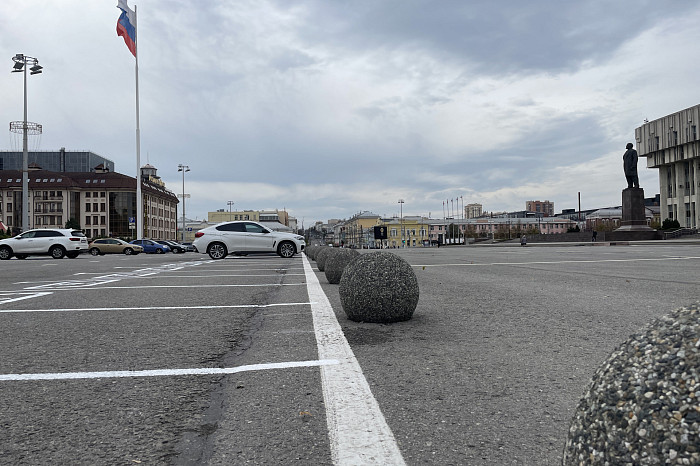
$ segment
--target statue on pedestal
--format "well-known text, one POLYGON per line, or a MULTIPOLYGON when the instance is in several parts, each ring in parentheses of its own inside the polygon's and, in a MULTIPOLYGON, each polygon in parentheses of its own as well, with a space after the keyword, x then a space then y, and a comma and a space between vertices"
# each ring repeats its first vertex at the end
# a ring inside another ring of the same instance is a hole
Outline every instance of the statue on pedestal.
POLYGON ((626 151, 623 156, 623 166, 628 185, 628 188, 633 188, 631 187, 639 188, 639 181, 637 169, 638 155, 632 143, 628 143, 626 146, 626 151))

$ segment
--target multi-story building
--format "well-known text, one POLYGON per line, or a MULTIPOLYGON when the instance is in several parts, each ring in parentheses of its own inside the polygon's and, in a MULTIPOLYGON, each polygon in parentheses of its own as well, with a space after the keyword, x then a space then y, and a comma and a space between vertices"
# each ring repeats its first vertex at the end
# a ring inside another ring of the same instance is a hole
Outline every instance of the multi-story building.
POLYGON ((465 218, 469 219, 470 218, 475 218, 480 217, 483 213, 483 208, 482 204, 476 203, 470 203, 465 206, 464 209, 465 218))
MULTIPOLYGON (((40 166, 44 170, 56 172, 90 172, 95 167, 101 165, 106 171, 114 172, 114 162, 97 154, 87 151, 67 151, 64 147, 57 151, 32 151, 28 152, 28 165, 40 166)), ((11 151, 0 151, 0 171, 5 170, 14 170, 21 171, 23 162, 23 152, 11 151)))
POLYGON ((700 104, 652 121, 646 121, 642 126, 635 129, 636 146, 640 157, 647 157, 647 168, 659 168, 660 202, 660 218, 665 219, 676 219, 682 227, 696 228, 700 222, 700 157, 700 141, 698 131, 698 125, 700 121, 700 104))
POLYGON ((226 211, 222 209, 215 212, 208 212, 207 218, 210 223, 219 223, 223 222, 241 220, 260 221, 260 212, 251 210, 237 211, 226 211))
POLYGON ((554 216, 554 203, 548 200, 542 201, 537 200, 535 201, 526 201, 526 211, 538 213, 544 216, 554 216))
MULTIPOLYGON (((71 220, 79 225, 90 238, 106 236, 133 238, 135 233, 133 220, 136 216, 136 178, 106 170, 100 165, 91 172, 56 172, 39 169, 35 165, 29 172, 29 228, 60 228, 71 220)), ((142 169, 142 191, 144 210, 144 235, 153 239, 175 239, 178 199, 157 176, 154 167, 147 166, 142 169)), ((0 174, 0 217, 9 228, 20 229, 22 222, 22 170, 2 170, 0 174)))

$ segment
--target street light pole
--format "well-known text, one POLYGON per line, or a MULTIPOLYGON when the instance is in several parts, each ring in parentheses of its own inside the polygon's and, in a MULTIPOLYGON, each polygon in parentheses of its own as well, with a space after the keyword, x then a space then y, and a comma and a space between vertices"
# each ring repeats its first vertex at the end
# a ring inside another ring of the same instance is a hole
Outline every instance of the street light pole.
POLYGON ((229 207, 229 221, 231 221, 231 208, 234 204, 234 201, 230 201, 230 199, 227 203, 229 207))
POLYGON ((28 132, 27 109, 27 69, 28 65, 32 65, 30 70, 32 75, 42 73, 43 67, 38 64, 38 59, 20 54, 16 54, 12 59, 14 63, 12 72, 23 72, 24 76, 24 114, 22 130, 23 134, 23 150, 22 173, 22 231, 28 231, 30 223, 28 181, 28 132))
POLYGON ((185 242, 186 216, 185 218, 185 197, 186 199, 185 190, 185 173, 190 171, 190 167, 182 164, 178 164, 178 171, 182 173, 182 200, 183 204, 182 209, 183 214, 182 219, 182 242, 185 242))
POLYGON ((404 228, 403 221, 402 208, 404 203, 404 199, 399 199, 398 202, 400 205, 400 219, 401 235, 402 247, 405 247, 404 238, 405 233, 404 228))

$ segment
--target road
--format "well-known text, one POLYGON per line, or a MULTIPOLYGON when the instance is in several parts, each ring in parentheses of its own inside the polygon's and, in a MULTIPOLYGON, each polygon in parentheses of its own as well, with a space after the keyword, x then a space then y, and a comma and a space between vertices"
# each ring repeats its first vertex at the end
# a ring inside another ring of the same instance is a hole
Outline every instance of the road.
POLYGON ((412 321, 389 325, 348 322, 339 303, 338 290, 302 256, 285 260, 275 256, 232 257, 216 262, 201 254, 82 257, 59 260, 41 257, 2 262, 0 288, 0 464, 321 464, 364 462, 379 458, 399 464, 559 465, 569 421, 591 375, 614 347, 656 316, 698 300, 700 249, 694 245, 609 247, 467 247, 394 250, 414 267, 422 294, 412 321), (363 430, 372 430, 379 441, 363 445, 363 430))

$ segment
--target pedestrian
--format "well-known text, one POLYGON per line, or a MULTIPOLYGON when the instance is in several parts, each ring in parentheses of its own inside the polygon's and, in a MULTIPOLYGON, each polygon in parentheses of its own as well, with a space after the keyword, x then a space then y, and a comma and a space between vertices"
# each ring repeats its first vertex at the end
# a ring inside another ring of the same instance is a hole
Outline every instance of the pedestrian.
POLYGON ((593 230, 592 235, 592 242, 596 242, 597 236, 597 231, 595 230, 593 230))
POLYGON ((521 240, 520 242, 521 246, 526 246, 527 238, 526 240, 526 235, 522 235, 521 240))

